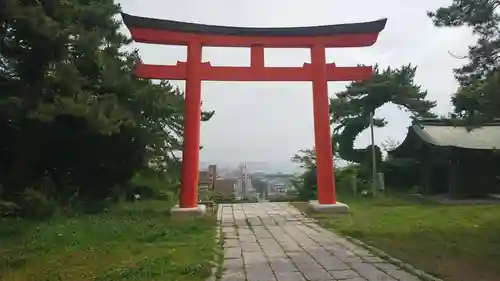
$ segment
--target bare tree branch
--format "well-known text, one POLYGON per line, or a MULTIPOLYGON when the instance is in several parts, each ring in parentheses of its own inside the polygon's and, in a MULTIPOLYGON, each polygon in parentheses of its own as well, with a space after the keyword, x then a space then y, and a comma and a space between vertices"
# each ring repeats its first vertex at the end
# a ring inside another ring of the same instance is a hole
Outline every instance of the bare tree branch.
POLYGON ((457 59, 467 59, 468 57, 467 55, 461 56, 456 55, 449 50, 448 49, 448 53, 453 57, 457 59))

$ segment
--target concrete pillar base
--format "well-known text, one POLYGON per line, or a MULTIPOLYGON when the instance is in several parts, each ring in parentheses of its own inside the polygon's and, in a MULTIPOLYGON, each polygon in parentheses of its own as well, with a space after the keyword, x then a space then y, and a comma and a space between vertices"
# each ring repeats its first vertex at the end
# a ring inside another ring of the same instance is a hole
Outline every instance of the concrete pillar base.
POLYGON ((171 213, 170 211, 172 217, 203 217, 206 213, 206 206, 201 204, 196 207, 190 208, 180 208, 178 205, 171 209, 171 213))
POLYGON ((314 211, 313 212, 317 213, 334 214, 347 214, 349 213, 349 209, 348 205, 338 202, 335 203, 337 204, 320 204, 317 200, 313 200, 309 202, 309 208, 314 211))

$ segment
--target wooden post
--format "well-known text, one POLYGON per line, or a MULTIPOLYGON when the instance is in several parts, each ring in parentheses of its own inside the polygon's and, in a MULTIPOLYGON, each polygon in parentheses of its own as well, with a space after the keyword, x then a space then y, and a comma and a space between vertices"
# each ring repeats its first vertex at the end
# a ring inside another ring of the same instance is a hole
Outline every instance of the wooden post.
POLYGON ((336 200, 334 174, 333 160, 332 143, 330 125, 328 88, 326 76, 326 59, 324 46, 318 45, 314 45, 311 49, 311 59, 313 71, 313 105, 314 121, 315 143, 317 166, 317 178, 318 200, 320 204, 335 204, 336 200))
POLYGON ((185 124, 183 153, 182 156, 182 171, 181 178, 182 182, 180 204, 180 208, 195 208, 198 204, 199 159, 200 139, 201 115, 201 78, 200 71, 202 56, 202 45, 197 42, 191 42, 188 44, 187 65, 186 91, 184 120, 185 124))

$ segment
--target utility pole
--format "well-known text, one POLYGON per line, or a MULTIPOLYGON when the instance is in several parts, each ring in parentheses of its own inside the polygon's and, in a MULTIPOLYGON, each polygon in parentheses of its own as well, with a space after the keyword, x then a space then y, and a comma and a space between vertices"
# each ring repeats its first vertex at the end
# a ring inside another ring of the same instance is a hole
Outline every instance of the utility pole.
POLYGON ((245 179, 245 175, 244 166, 242 166, 244 165, 240 166, 240 177, 242 192, 242 199, 246 199, 247 197, 247 193, 245 179))
POLYGON ((377 180, 376 176, 377 171, 376 162, 376 154, 374 142, 374 113, 372 110, 370 113, 370 121, 371 141, 372 162, 372 192, 375 197, 378 192, 377 191, 377 180))

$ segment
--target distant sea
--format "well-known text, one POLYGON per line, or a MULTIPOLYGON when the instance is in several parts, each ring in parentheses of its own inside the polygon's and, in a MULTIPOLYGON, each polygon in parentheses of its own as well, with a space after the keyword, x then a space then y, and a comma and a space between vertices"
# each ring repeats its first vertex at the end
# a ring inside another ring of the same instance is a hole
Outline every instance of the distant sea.
MULTIPOLYGON (((286 173, 294 173, 301 172, 301 168, 296 164, 290 161, 276 162, 266 162, 246 161, 247 171, 250 173, 260 172, 271 173, 279 173, 277 172, 286 173)), ((211 164, 217 164, 218 169, 227 170, 231 170, 238 169, 241 165, 245 164, 245 161, 238 162, 234 161, 224 161, 226 162, 221 161, 217 162, 201 161, 200 164, 200 169, 206 169, 211 164)))

